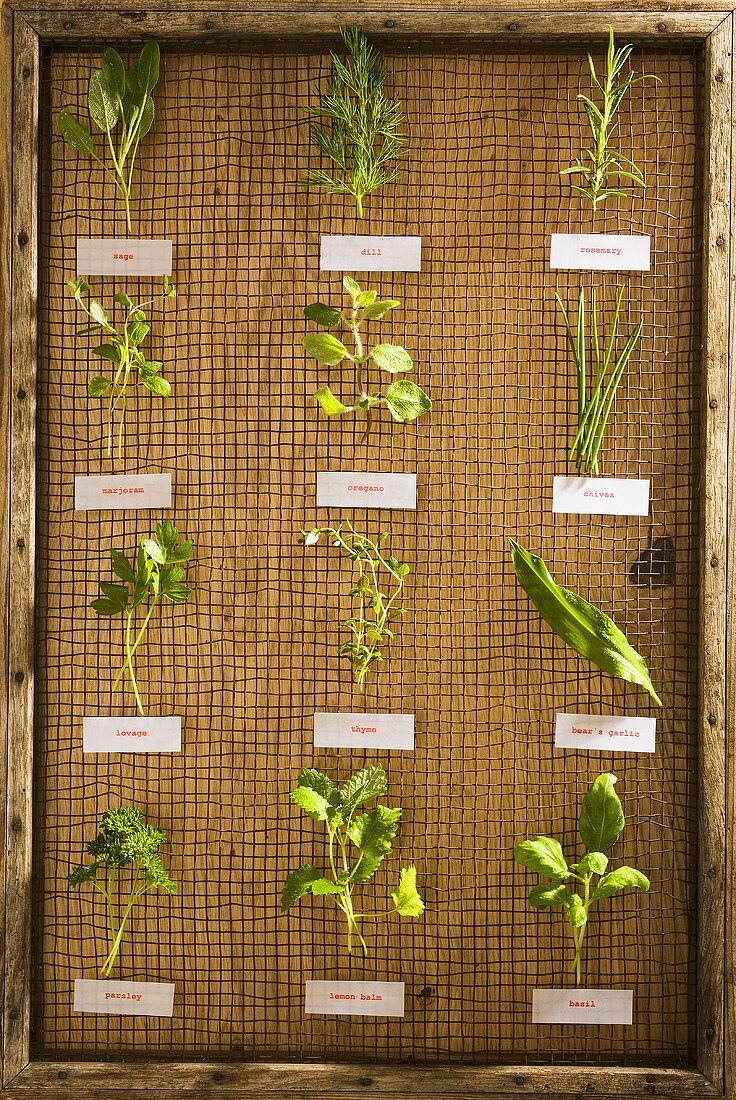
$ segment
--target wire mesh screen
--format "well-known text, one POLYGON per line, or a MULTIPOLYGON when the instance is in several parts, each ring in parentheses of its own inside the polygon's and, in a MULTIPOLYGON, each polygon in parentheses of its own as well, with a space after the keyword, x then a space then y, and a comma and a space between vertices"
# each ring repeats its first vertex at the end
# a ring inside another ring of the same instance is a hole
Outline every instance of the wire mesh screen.
MULTIPOLYGON (((222 43, 166 44, 154 128, 140 150, 132 235, 173 239, 176 301, 153 311, 152 356, 163 360, 175 396, 131 400, 123 462, 106 460, 100 403, 85 396, 95 339, 74 339, 80 320, 63 279, 75 275, 75 238, 125 235, 121 206, 99 171, 64 145, 52 120, 62 107, 85 115, 87 80, 101 50, 85 42, 47 54, 42 174, 36 752, 35 1048, 56 1058, 179 1057, 685 1065, 693 1054, 696 795, 698 389, 699 385, 698 53, 688 46, 640 47, 635 66, 662 79, 635 84, 621 110, 618 141, 644 169, 648 190, 606 205, 594 220, 558 172, 581 152, 586 137, 575 95, 588 87, 584 46, 411 43, 387 46, 391 86, 408 116, 409 155, 401 182, 367 201, 368 221, 357 223, 349 202, 294 187, 313 159, 303 107, 330 75, 329 43, 222 43), (100 621, 88 605, 110 573, 110 548, 131 552, 162 516, 146 512, 74 512, 74 474, 161 471, 173 474, 172 520, 195 545, 192 600, 153 623, 139 661, 139 681, 151 715, 182 715, 181 754, 82 754, 82 716, 134 714, 132 697, 109 689, 122 655, 118 623, 100 621), (399 426, 381 413, 364 438, 362 421, 327 422, 311 395, 330 378, 301 348, 306 302, 341 299, 341 275, 319 271, 320 233, 421 234, 422 273, 357 276, 362 285, 402 302, 380 333, 409 350, 435 406, 418 424, 399 426), (650 875, 651 894, 618 896, 590 919, 584 984, 634 990, 634 1025, 575 1028, 530 1024, 531 989, 571 984, 571 939, 558 911, 537 913, 525 901, 532 879, 512 862, 514 843, 542 831, 575 850, 579 799, 601 770, 615 771, 628 823, 615 855, 650 875), (377 924, 367 958, 349 955, 333 909, 318 898, 280 916, 278 897, 288 870, 326 858, 321 833, 288 799, 301 767, 315 766, 340 779, 377 758, 388 773, 388 803, 404 807, 396 857, 376 874, 375 907, 382 908, 401 865, 415 861, 427 907, 423 920, 377 924), (552 516, 551 478, 563 472, 576 414, 576 384, 553 294, 572 304, 595 284, 608 326, 618 285, 624 285, 624 319, 644 319, 643 336, 619 389, 602 464, 607 475, 652 477, 648 519, 552 516), (173 1019, 74 1014, 73 979, 94 976, 107 948, 104 907, 65 883, 105 808, 131 801, 168 835, 163 854, 180 889, 174 896, 149 895, 120 956, 119 978, 176 982, 173 1019), (509 535, 544 556, 555 578, 605 608, 645 656, 662 699, 655 755, 555 750, 554 712, 652 715, 645 693, 604 677, 552 636, 515 583, 508 550, 509 535), (361 695, 337 652, 349 608, 350 564, 296 543, 300 528, 346 517, 371 534, 388 529, 395 554, 412 565, 403 619, 385 663, 361 695), (553 231, 651 233, 652 272, 595 274, 549 271, 549 236, 553 231), (417 511, 316 511, 316 471, 353 470, 418 473, 417 511), (312 747, 314 711, 414 713, 415 752, 358 753, 312 747), (304 982, 311 978, 404 980, 404 1019, 304 1016, 304 982), (675 540, 675 584, 633 586, 629 570, 654 535, 675 540)), ((95 295, 156 291, 156 280, 91 279, 95 295)))

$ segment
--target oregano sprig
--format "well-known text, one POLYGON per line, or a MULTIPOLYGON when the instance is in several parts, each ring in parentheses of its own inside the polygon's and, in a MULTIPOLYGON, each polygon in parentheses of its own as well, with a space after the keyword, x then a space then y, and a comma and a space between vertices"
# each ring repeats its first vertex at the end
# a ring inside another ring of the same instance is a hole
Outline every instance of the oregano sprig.
POLYGON ((371 879, 385 858, 390 856, 403 810, 379 805, 356 816, 357 808, 387 793, 386 775, 379 762, 360 769, 339 789, 328 776, 313 769, 306 769, 300 773, 297 787, 291 792, 291 800, 314 820, 324 822, 327 831, 329 871, 324 875, 312 864, 306 864, 289 874, 282 892, 281 909, 285 913, 305 895, 330 898, 344 915, 347 923, 347 950, 352 951, 355 937, 367 956, 368 948, 361 931, 361 922, 378 920, 395 914, 401 917, 419 917, 424 911, 424 903, 418 892, 416 867, 411 865, 401 870, 397 887, 391 894, 393 907, 379 912, 355 913, 353 889, 371 879))
POLYGON ((607 854, 621 836, 625 823, 622 806, 614 788, 618 778, 611 773, 601 773, 583 798, 579 819, 579 833, 586 850, 583 856, 575 862, 569 862, 558 840, 547 836, 537 836, 517 844, 513 857, 521 865, 543 876, 547 880, 534 887, 529 894, 529 903, 541 911, 560 905, 571 928, 574 946, 573 968, 576 984, 580 986, 583 949, 589 912, 592 906, 629 888, 648 891, 651 884, 644 874, 632 867, 625 865, 611 871, 607 854))
MULTIPOLYGON (((87 337, 100 331, 105 339, 102 343, 92 349, 92 353, 111 364, 111 376, 97 375, 88 380, 88 395, 93 398, 106 398, 105 417, 107 425, 107 455, 112 458, 115 435, 118 459, 122 456, 127 402, 131 383, 136 375, 143 386, 156 396, 167 397, 171 394, 171 384, 160 375, 163 365, 161 361, 148 359, 141 349, 150 332, 145 311, 155 302, 155 298, 135 304, 125 292, 114 293, 113 302, 124 311, 122 323, 117 324, 98 300, 90 297, 91 287, 84 278, 65 280, 79 306, 93 323, 76 330, 76 337, 87 337)), ((164 276, 161 298, 173 298, 177 295, 174 285, 164 276)))
POLYGON ((320 362, 331 367, 344 366, 353 370, 357 392, 350 405, 346 405, 325 385, 313 395, 327 416, 332 416, 358 412, 366 412, 368 430, 373 409, 386 405, 395 421, 402 423, 412 421, 432 408, 432 401, 421 388, 403 376, 413 370, 413 361, 403 346, 382 342, 368 349, 362 329, 365 322, 381 320, 401 303, 393 299, 379 299, 376 290, 363 290, 351 276, 344 276, 343 285, 350 298, 350 305, 344 310, 322 302, 310 303, 305 309, 305 318, 329 330, 342 329, 352 342, 352 350, 330 332, 309 334, 302 339, 305 350, 320 362), (368 373, 370 367, 381 371, 395 379, 383 394, 369 384, 368 373))
POLYGON ((320 95, 318 102, 304 108, 312 118, 310 137, 322 154, 333 162, 333 171, 311 170, 297 183, 302 186, 315 186, 328 193, 350 194, 355 198, 358 218, 363 218, 363 198, 396 179, 398 174, 396 162, 403 157, 405 140, 400 131, 404 121, 399 102, 386 98, 383 87, 387 73, 379 56, 359 27, 352 27, 341 31, 349 55, 345 61, 332 52, 333 74, 329 91, 320 95))
POLYGON ((124 627, 124 645, 125 657, 112 685, 112 692, 116 690, 123 676, 127 671, 134 693, 138 714, 145 714, 136 678, 134 660, 155 610, 163 599, 175 604, 185 603, 191 594, 189 586, 185 583, 186 565, 193 555, 193 542, 181 538, 171 521, 167 520, 157 526, 155 538, 144 538, 132 563, 122 552, 111 550, 112 567, 120 582, 100 582, 101 595, 90 605, 100 617, 122 616, 124 627))
POLYGON ((349 595, 358 602, 357 613, 343 623, 352 636, 340 646, 339 653, 348 660, 352 668, 354 681, 363 690, 368 671, 374 664, 383 660, 383 648, 394 636, 390 625, 407 611, 397 605, 410 567, 393 556, 385 546, 390 532, 382 532, 374 539, 356 530, 346 519, 336 527, 315 528, 301 532, 301 540, 306 548, 315 545, 323 538, 353 562, 357 576, 349 595))

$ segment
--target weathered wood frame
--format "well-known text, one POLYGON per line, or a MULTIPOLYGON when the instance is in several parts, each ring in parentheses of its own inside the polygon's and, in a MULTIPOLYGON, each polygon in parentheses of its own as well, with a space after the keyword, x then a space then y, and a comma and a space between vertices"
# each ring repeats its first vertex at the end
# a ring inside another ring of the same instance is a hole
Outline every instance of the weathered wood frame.
POLYGON ((6 780, 5 875, 0 880, 4 908, 2 1046, 2 1099, 92 1100, 155 1093, 163 1097, 208 1096, 335 1098, 339 1096, 493 1098, 611 1097, 736 1098, 736 1040, 733 851, 734 774, 732 745, 736 728, 733 699, 736 640, 726 596, 736 581, 736 554, 726 554, 736 535, 736 524, 728 509, 728 471, 733 466, 736 407, 730 368, 736 345, 729 318, 736 309, 736 246, 731 226, 734 11, 703 10, 697 0, 657 11, 645 0, 626 11, 610 11, 603 0, 587 0, 584 11, 562 11, 549 0, 522 0, 515 10, 494 9, 493 0, 422 0, 397 0, 387 9, 370 0, 353 12, 331 1, 275 0, 267 10, 238 10, 233 0, 224 0, 217 11, 181 9, 176 0, 154 0, 145 10, 77 9, 72 0, 38 0, 32 9, 22 2, 0 8, 2 69, 5 81, 0 148, 0 302, 11 321, 0 334, 0 486, 0 572, 6 597, 0 603, 0 661, 7 670, 0 719, 8 748, 0 766, 6 780), (187 39, 218 34, 270 36, 329 33, 352 21, 384 35, 589 37, 599 35, 609 26, 628 36, 695 40, 702 44, 706 60, 705 109, 703 308, 704 351, 700 643, 699 921, 697 1070, 551 1067, 135 1063, 58 1063, 30 1060, 30 1022, 34 580, 38 122, 41 46, 67 39, 141 36, 187 39))

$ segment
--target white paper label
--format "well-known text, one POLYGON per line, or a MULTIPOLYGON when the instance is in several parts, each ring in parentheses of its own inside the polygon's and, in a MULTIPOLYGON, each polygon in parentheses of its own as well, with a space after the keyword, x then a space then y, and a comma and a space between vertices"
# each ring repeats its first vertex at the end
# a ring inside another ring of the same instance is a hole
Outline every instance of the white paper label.
POLYGON ((646 479, 595 478, 556 476, 553 483, 553 504, 552 509, 554 513, 605 515, 647 516, 649 512, 649 497, 650 481, 646 479))
POLYGON ((98 510, 163 509, 171 507, 171 474, 154 474, 152 475, 101 475, 85 476, 79 475, 75 477, 75 509, 80 510, 98 510))
POLYGON ((321 747, 414 750, 414 715, 386 714, 314 713, 314 747, 321 747))
POLYGON ((533 994, 532 1023, 556 1023, 584 1025, 591 1024, 632 1024, 633 990, 577 989, 534 989, 533 994))
POLYGON ((168 240, 112 239, 87 239, 77 238, 77 276, 125 274, 126 275, 155 276, 171 275, 172 267, 172 242, 168 240))
POLYGON ((306 983, 305 1014, 404 1017, 404 982, 356 981, 336 981, 308 980, 306 983))
POLYGON ((322 472, 317 474, 316 507, 335 507, 401 509, 416 509, 416 474, 390 474, 354 472, 322 472))
POLYGON ((650 271, 650 237, 606 234, 599 235, 577 234, 552 234, 550 252, 550 268, 555 269, 580 270, 607 270, 650 271))
POLYGON ((554 745, 559 748, 583 749, 651 753, 655 752, 656 719, 647 717, 607 716, 580 714, 556 713, 554 745))
POLYGON ((176 716, 152 718, 130 717, 84 717, 83 722, 83 751, 91 753, 169 752, 181 752, 181 718, 176 716))
POLYGON ((74 983, 74 1000, 73 1009, 77 1012, 91 1012, 143 1016, 169 1017, 173 1015, 174 984, 109 980, 87 980, 77 979, 74 983))
POLYGON ((401 271, 420 272, 422 237, 400 236, 323 236, 321 240, 320 259, 320 270, 335 271, 375 272, 380 271, 397 272, 401 271))

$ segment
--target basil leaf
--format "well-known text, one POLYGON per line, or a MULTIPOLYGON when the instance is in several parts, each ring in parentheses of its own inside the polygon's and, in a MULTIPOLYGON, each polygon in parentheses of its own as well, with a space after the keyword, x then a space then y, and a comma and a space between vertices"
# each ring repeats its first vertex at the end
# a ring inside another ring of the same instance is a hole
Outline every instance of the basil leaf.
POLYGON ((599 875, 605 874, 608 864, 608 857, 600 851, 590 851, 585 854, 575 868, 576 873, 580 875, 586 875, 592 873, 599 875))
POLYGON ((87 387, 89 397, 99 397, 103 395, 108 391, 112 384, 111 380, 103 376, 96 376, 88 380, 87 387))
POLYGON ((529 902, 533 907, 543 910, 550 908, 557 904, 565 904, 568 894, 568 892, 564 884, 552 884, 542 883, 532 888, 529 894, 529 902))
POLYGON ((568 920, 572 927, 575 928, 585 925, 587 921, 587 914, 582 900, 578 894, 574 893, 569 893, 566 899, 566 904, 568 920))
POLYGON ((519 843, 514 850, 514 858, 519 864, 554 880, 556 885, 570 877, 571 873, 564 856, 560 843, 554 838, 543 836, 538 836, 519 843))
POLYGON ((609 897, 627 888, 634 888, 647 892, 650 888, 650 883, 647 877, 637 870, 628 866, 622 866, 602 878, 592 895, 591 901, 609 897))

